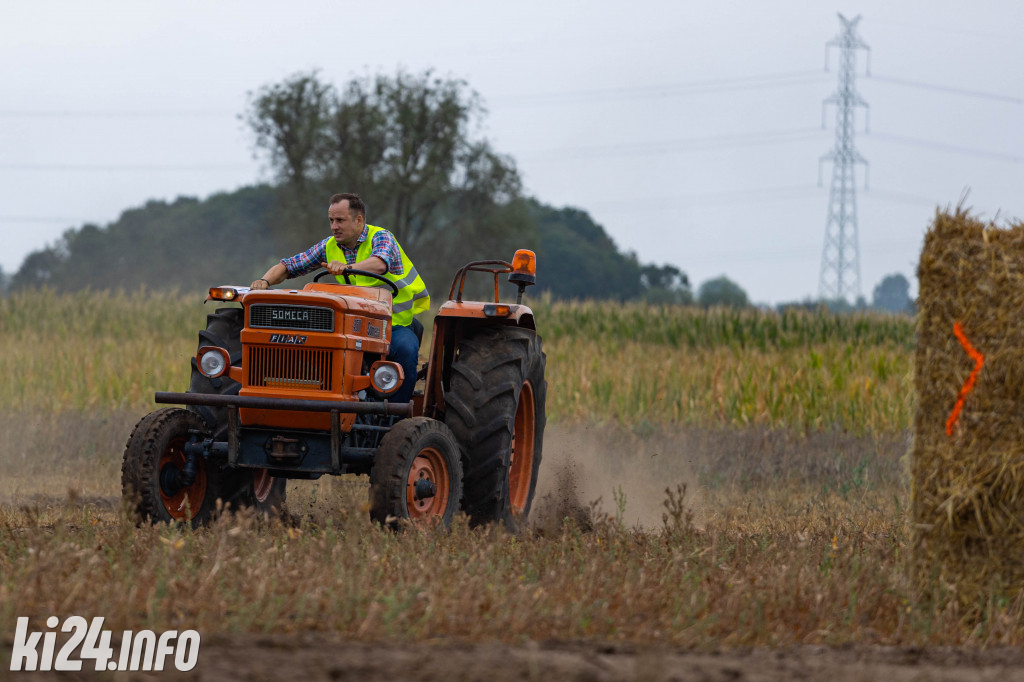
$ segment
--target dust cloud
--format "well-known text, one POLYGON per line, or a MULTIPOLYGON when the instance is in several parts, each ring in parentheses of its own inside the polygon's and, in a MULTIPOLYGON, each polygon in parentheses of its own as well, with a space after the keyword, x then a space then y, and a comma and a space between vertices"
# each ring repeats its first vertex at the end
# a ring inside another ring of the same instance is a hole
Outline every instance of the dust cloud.
POLYGON ((582 424, 549 424, 545 433, 542 460, 532 518, 539 524, 570 517, 579 525, 586 525, 592 511, 617 518, 628 527, 656 528, 661 526, 667 489, 675 490, 678 484, 685 484, 687 505, 697 512, 700 506, 696 482, 696 456, 693 440, 666 433, 638 434, 622 426, 582 424))
POLYGON ((0 504, 23 504, 42 499, 78 498, 82 500, 103 500, 104 507, 120 497, 120 463, 126 440, 140 414, 128 411, 95 414, 69 411, 52 413, 44 410, 0 412, 0 485, 0 504))
POLYGON ((796 485, 809 489, 840 490, 856 487, 906 483, 906 454, 909 442, 907 433, 864 435, 835 431, 808 433, 752 427, 733 429, 707 429, 691 426, 648 428, 611 425, 557 423, 547 425, 537 491, 531 518, 540 525, 556 523, 568 516, 577 522, 594 517, 591 511, 618 517, 624 504, 620 520, 626 527, 661 528, 668 490, 675 492, 678 485, 686 485, 685 503, 699 528, 717 491, 728 490, 742 491, 771 486, 796 485))

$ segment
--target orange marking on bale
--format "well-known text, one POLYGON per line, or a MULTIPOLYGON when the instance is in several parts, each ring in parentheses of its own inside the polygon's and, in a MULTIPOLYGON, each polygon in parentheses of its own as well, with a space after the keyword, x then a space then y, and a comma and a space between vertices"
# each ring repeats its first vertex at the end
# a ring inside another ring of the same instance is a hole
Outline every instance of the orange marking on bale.
POLYGON ((952 436, 953 429, 960 415, 967 396, 975 386, 977 378, 984 364, 984 356, 971 345, 964 333, 960 322, 954 322, 954 333, 960 343, 967 353, 975 362, 974 368, 960 390, 955 404, 946 423, 946 431, 948 436, 952 436))

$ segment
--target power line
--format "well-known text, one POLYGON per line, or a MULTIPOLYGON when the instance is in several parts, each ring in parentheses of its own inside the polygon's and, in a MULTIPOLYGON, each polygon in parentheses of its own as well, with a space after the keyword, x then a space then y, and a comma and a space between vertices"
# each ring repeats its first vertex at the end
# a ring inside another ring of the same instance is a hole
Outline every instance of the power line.
MULTIPOLYGON (((525 106, 562 101, 589 101, 597 99, 620 99, 682 96, 790 86, 821 82, 828 74, 817 71, 793 71, 749 76, 640 86, 497 96, 490 101, 505 106, 525 106)), ((222 110, 73 110, 12 110, 0 110, 0 118, 173 118, 238 117, 237 112, 222 110)), ((1024 104, 1024 97, 960 88, 896 77, 875 74, 868 77, 879 82, 1016 104, 1024 104)))
POLYGON ((663 141, 655 141, 633 144, 572 147, 525 154, 518 158, 552 160, 598 158, 606 156, 660 154, 688 151, 715 149, 723 147, 737 147, 785 142, 822 136, 822 132, 818 127, 809 128, 716 136, 663 141))
POLYGON ((875 74, 868 77, 872 80, 892 84, 971 97, 1017 104, 1024 104, 1024 97, 1020 97, 983 91, 966 89, 938 84, 879 75, 875 74))
POLYGON ((961 28, 954 29, 916 24, 911 22, 907 22, 877 19, 873 19, 872 23, 893 25, 912 28, 918 30, 965 36, 980 37, 988 39, 993 38, 1017 42, 1021 39, 1019 35, 1013 35, 982 31, 968 30, 961 28))
MULTIPOLYGON (((807 70, 728 78, 638 86, 500 96, 492 98, 491 102, 507 106, 516 106, 555 102, 562 100, 624 99, 628 98, 663 97, 777 87, 782 87, 822 81, 826 74, 815 70, 807 70)), ((0 111, 0 118, 128 118, 237 117, 237 112, 222 110, 76 110, 72 109, 56 110, 27 110, 8 109, 0 111)))
POLYGON ((622 99, 629 98, 678 96, 797 85, 808 83, 819 82, 827 75, 818 71, 796 71, 754 76, 640 86, 527 94, 515 96, 499 96, 490 100, 505 106, 527 106, 537 103, 548 103, 564 100, 622 99))
POLYGON ((137 110, 133 111, 97 110, 0 110, 0 118, 145 118, 218 117, 229 116, 233 118, 237 116, 236 112, 213 110, 137 110))
MULTIPOLYGON (((688 251, 687 254, 693 262, 717 259, 727 259, 731 261, 763 261, 768 258, 775 260, 802 260, 816 258, 816 249, 811 244, 787 249, 769 250, 762 249, 715 251, 688 251)), ((864 251, 875 253, 882 253, 891 252, 896 248, 913 248, 920 244, 920 238, 911 241, 907 240, 876 242, 867 243, 864 251)))
MULTIPOLYGON (((527 94, 516 96, 498 96, 491 101, 508 106, 525 105, 562 101, 680 96, 789 86, 820 82, 827 77, 827 73, 815 71, 795 71, 756 76, 642 86, 527 94)), ((997 101, 1019 104, 1024 103, 1023 97, 956 87, 884 75, 869 75, 870 79, 885 83, 997 101)))
POLYGON ((870 198, 872 197, 895 202, 922 205, 927 205, 933 207, 940 206, 943 202, 920 195, 895 191, 882 190, 875 188, 865 193, 865 197, 870 198))
MULTIPOLYGON (((721 148, 767 145, 816 138, 822 135, 820 128, 809 128, 736 134, 628 144, 569 147, 541 152, 529 152, 516 156, 522 160, 567 160, 590 159, 614 156, 651 155, 710 150, 721 148)), ((140 172, 145 171, 166 172, 224 170, 249 170, 251 166, 239 164, 166 164, 156 165, 134 164, 44 164, 0 164, 0 171, 127 172, 140 172)), ((864 138, 919 147, 1016 163, 1024 162, 1024 157, 1004 153, 946 144, 925 139, 874 131, 864 138)))
MULTIPOLYGON (((823 191, 819 186, 809 184, 746 189, 652 197, 638 197, 627 205, 620 201, 598 201, 573 204, 585 210, 599 209, 604 212, 669 211, 682 209, 689 206, 705 204, 757 202, 768 201, 786 201, 821 196, 823 191)), ((935 207, 956 202, 943 201, 922 195, 905 192, 872 188, 861 196, 870 203, 876 199, 935 207)))
MULTIPOLYGON (((658 141, 653 141, 631 144, 571 147, 517 155, 518 159, 551 160, 591 159, 611 156, 652 155, 782 143, 820 137, 823 133, 818 127, 806 128, 658 141)), ((45 164, 0 164, 0 171, 61 171, 72 172, 87 171, 130 172, 145 171, 164 172, 219 170, 249 170, 251 166, 239 164, 168 164, 156 165, 134 164, 45 164)), ((1017 163, 1024 162, 1024 158, 1008 154, 953 145, 912 137, 873 131, 866 139, 914 146, 1017 163)))
POLYGON ((795 185, 789 186, 758 188, 658 197, 637 198, 626 204, 620 201, 588 202, 585 206, 585 210, 596 208, 609 212, 619 211, 628 212, 650 210, 673 210, 699 204, 736 203, 751 201, 791 200, 809 196, 820 196, 821 190, 814 185, 795 185))
POLYGON ((884 141, 954 153, 1017 163, 1024 163, 1024 157, 1016 156, 1009 154, 946 144, 908 136, 875 132, 870 133, 869 139, 876 139, 884 141))
MULTIPOLYGON (((789 201, 822 196, 822 188, 812 184, 805 184, 673 195, 669 196, 638 197, 628 204, 618 201, 603 201, 569 202, 566 206, 574 206, 587 211, 600 210, 606 213, 625 212, 668 211, 677 210, 696 205, 774 201, 789 201)), ((922 195, 898 191, 880 189, 876 187, 864 193, 863 198, 870 202, 875 199, 936 207, 954 202, 950 200, 943 201, 922 195)), ((68 223, 73 224, 95 222, 83 218, 14 216, 0 215, 0 223, 68 223)))
POLYGON ((224 170, 249 170, 252 166, 237 164, 164 164, 157 165, 135 164, 0 164, 0 170, 60 171, 76 172, 81 171, 131 172, 144 171, 168 171, 172 172, 189 171, 224 170))
MULTIPOLYGON (((610 156, 661 154, 715 149, 725 147, 737 147, 762 145, 816 138, 823 134, 819 128, 798 129, 680 139, 681 140, 654 141, 632 144, 571 147, 517 155, 518 159, 555 160, 591 159, 610 156)), ((1015 155, 948 144, 912 137, 873 131, 864 139, 908 145, 1017 163, 1021 163, 1024 158, 1015 155)))
POLYGON ((78 218, 41 217, 11 216, 0 216, 0 222, 9 223, 85 223, 89 221, 78 218))

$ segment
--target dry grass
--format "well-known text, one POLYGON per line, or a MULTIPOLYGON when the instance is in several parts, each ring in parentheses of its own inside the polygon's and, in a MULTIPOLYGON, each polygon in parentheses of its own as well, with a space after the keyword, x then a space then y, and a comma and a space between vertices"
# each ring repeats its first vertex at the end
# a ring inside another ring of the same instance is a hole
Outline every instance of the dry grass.
MULTIPOLYGON (((761 429, 635 433, 619 427, 555 427, 543 475, 552 494, 539 502, 536 529, 515 538, 498 529, 472 530, 460 518, 451 533, 412 530, 399 536, 370 525, 365 512, 365 481, 345 478, 290 486, 287 522, 267 522, 248 516, 227 516, 206 530, 192 531, 172 526, 136 527, 120 511, 115 477, 119 452, 81 439, 61 450, 36 449, 15 469, 21 482, 0 507, 0 625, 9 633, 17 616, 104 615, 110 628, 196 628, 203 632, 324 630, 355 640, 459 638, 468 640, 589 639, 706 647, 816 643, 965 644, 1022 643, 1016 604, 988 603, 982 625, 964 627, 955 599, 940 607, 920 605, 903 575, 907 540, 901 500, 906 496, 902 438, 875 439, 832 433, 808 438, 761 429), (640 498, 657 501, 662 513, 651 528, 633 527, 630 511, 640 498), (588 491, 602 492, 602 503, 591 507, 588 491), (682 494, 678 481, 701 494, 682 494)), ((101 443, 121 430, 114 423, 39 419, 23 433, 50 431, 52 443, 71 441, 69 433, 87 433, 101 443)))
POLYGON ((889 521, 833 502, 787 496, 791 518, 766 522, 761 514, 715 518, 699 531, 687 525, 684 514, 661 534, 629 531, 605 519, 587 533, 569 524, 557 535, 515 538, 498 531, 472 531, 459 522, 452 533, 413 532, 398 536, 371 527, 357 510, 338 509, 320 524, 306 518, 296 526, 263 525, 250 518, 229 518, 200 533, 165 527, 137 529, 116 516, 74 506, 36 512, 24 511, 4 514, 2 621, 10 627, 16 615, 47 616, 54 613, 105 614, 110 628, 196 628, 204 632, 332 630, 354 639, 455 637, 498 640, 595 638, 692 646, 861 641, 904 642, 934 634, 934 623, 915 623, 901 592, 900 552, 903 538, 889 521))

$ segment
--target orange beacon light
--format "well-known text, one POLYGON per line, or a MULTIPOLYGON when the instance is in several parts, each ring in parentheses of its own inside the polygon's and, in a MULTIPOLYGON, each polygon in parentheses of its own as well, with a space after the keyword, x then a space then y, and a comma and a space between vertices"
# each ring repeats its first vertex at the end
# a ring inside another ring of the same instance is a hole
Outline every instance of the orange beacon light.
POLYGON ((517 305, 521 302, 525 287, 536 284, 536 256, 534 252, 526 249, 521 249, 516 251, 512 264, 512 269, 507 280, 519 286, 519 290, 517 298, 517 305))

